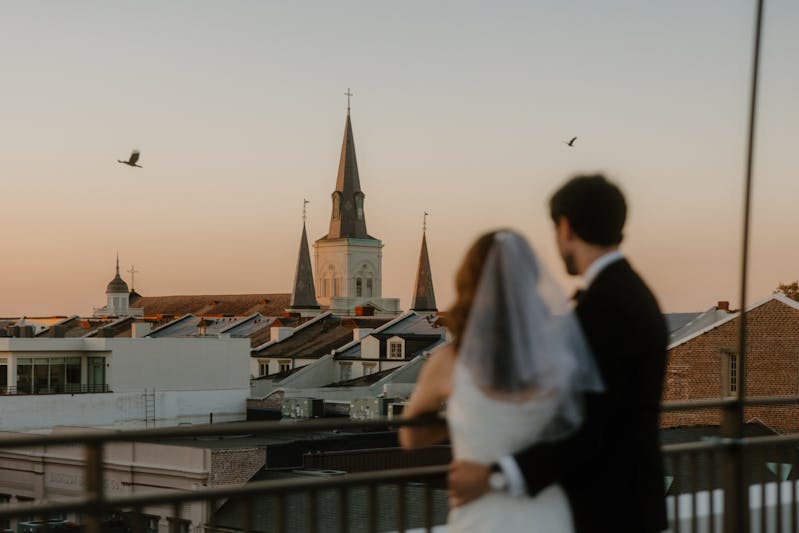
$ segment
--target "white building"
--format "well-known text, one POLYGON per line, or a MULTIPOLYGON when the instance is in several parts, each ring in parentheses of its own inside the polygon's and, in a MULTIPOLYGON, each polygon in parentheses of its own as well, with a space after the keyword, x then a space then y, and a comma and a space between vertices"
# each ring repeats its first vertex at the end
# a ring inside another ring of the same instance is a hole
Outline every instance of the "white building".
POLYGON ((246 411, 245 402, 249 392, 248 373, 250 345, 248 339, 209 338, 0 338, 0 373, 9 385, 0 395, 0 427, 7 431, 47 430, 57 425, 114 428, 128 428, 208 422, 212 413, 214 421, 244 420, 246 411))

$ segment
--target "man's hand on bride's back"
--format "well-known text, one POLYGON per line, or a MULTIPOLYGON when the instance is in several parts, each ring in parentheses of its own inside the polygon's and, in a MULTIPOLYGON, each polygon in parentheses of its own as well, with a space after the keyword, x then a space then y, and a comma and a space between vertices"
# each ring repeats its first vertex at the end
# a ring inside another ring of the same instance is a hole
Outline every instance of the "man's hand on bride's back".
POLYGON ((450 465, 448 480, 448 490, 450 505, 453 507, 460 507, 485 495, 490 489, 489 482, 490 470, 489 466, 478 463, 467 461, 453 461, 450 465))

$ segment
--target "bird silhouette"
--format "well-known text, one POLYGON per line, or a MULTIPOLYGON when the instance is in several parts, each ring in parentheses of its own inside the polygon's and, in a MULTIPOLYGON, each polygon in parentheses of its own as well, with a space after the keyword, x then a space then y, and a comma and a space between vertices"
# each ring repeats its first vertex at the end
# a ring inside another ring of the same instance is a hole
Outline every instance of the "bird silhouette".
POLYGON ((137 150, 133 150, 128 160, 127 161, 121 160, 117 160, 118 163, 126 164, 126 165, 134 167, 143 168, 141 165, 136 164, 140 156, 140 152, 137 150))
POLYGON ((565 144, 571 147, 574 147, 574 144, 572 144, 576 141, 577 137, 575 136, 570 140, 567 142, 568 141, 563 141, 564 143, 565 144))

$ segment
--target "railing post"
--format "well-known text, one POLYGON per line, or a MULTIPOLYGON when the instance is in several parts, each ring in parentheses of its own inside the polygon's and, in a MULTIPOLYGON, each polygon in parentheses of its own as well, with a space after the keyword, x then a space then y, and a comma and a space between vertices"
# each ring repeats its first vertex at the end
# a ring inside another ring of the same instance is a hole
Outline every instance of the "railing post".
POLYGON ((85 476, 86 494, 92 501, 86 525, 86 533, 101 533, 101 523, 103 514, 104 498, 103 465, 103 443, 99 442, 93 442, 86 445, 86 471, 85 476))
POLYGON ((738 437, 742 433, 741 418, 738 410, 743 408, 738 404, 734 404, 723 409, 722 418, 722 434, 728 442, 721 450, 721 479, 724 497, 723 518, 723 533, 742 533, 749 531, 749 514, 748 485, 744 475, 743 448, 738 437))

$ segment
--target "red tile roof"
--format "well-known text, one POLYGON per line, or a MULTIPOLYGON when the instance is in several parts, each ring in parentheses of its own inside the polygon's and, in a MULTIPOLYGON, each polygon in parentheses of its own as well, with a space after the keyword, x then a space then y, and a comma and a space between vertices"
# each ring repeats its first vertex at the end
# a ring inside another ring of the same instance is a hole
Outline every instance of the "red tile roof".
POLYGON ((272 294, 207 295, 148 296, 142 296, 136 295, 131 298, 130 306, 136 308, 144 308, 144 316, 167 315, 172 315, 176 317, 191 313, 197 315, 237 315, 241 316, 250 315, 258 312, 265 316, 282 316, 289 305, 291 295, 287 293, 272 294))

